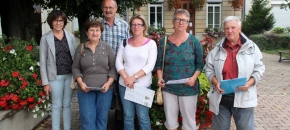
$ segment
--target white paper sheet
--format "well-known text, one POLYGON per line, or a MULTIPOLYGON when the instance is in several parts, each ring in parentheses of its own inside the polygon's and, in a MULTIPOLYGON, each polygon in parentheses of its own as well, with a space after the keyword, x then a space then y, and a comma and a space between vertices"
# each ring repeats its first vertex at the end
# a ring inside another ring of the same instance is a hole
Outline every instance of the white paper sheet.
POLYGON ((173 80, 169 80, 165 83, 168 84, 182 84, 186 83, 189 79, 190 78, 184 78, 186 79, 173 80))
POLYGON ((134 89, 131 89, 127 87, 126 88, 124 99, 140 104, 148 107, 151 108, 155 92, 154 90, 153 92, 153 90, 141 87, 134 87, 134 89))

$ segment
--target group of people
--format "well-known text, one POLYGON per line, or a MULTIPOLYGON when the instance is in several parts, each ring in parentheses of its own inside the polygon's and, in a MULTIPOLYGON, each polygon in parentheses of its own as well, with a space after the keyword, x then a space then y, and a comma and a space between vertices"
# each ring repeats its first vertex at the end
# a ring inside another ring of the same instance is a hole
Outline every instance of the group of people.
POLYGON ((88 40, 75 47, 74 35, 64 30, 67 23, 67 17, 64 12, 57 10, 51 11, 47 18, 47 22, 52 30, 42 36, 40 44, 40 70, 43 88, 47 95, 51 94, 52 100, 52 130, 60 130, 60 115, 63 115, 63 124, 65 130, 71 130, 71 102, 73 90, 70 87, 72 80, 77 82, 78 86, 77 96, 78 98, 81 126, 82 130, 106 130, 108 123, 108 113, 111 107, 112 99, 116 94, 116 104, 120 104, 114 106, 116 110, 116 123, 121 122, 117 128, 128 130, 135 130, 134 119, 136 113, 141 130, 151 130, 151 127, 148 107, 124 99, 126 89, 132 89, 139 87, 150 89, 152 82, 152 71, 156 70, 158 78, 158 86, 162 87, 162 91, 164 100, 164 110, 166 118, 164 124, 168 130, 176 130, 179 126, 178 120, 179 112, 183 118, 182 125, 183 130, 196 130, 195 114, 197 106, 197 99, 200 85, 198 79, 199 74, 204 70, 211 84, 209 95, 210 105, 210 110, 214 113, 213 117, 212 128, 219 130, 230 130, 230 124, 232 114, 238 130, 254 130, 254 107, 257 106, 257 96, 256 85, 262 77, 265 70, 265 66, 262 62, 262 55, 256 44, 245 36, 241 31, 241 21, 235 16, 230 16, 224 19, 224 24, 225 38, 222 39, 208 55, 206 59, 206 64, 204 65, 202 45, 196 37, 186 31, 189 24, 190 13, 184 9, 176 9, 173 15, 172 22, 174 33, 162 38, 157 45, 154 40, 147 38, 147 32, 148 26, 143 15, 137 14, 133 15, 128 23, 115 17, 118 7, 115 0, 103 0, 102 7, 104 17, 101 21, 93 20, 88 20, 85 25, 85 28, 88 40), (236 78, 245 76, 248 80, 244 86, 239 86, 236 92, 231 94, 224 94, 219 83, 223 80, 236 78), (187 82, 180 84, 164 84, 169 80, 185 79, 188 78, 187 82))

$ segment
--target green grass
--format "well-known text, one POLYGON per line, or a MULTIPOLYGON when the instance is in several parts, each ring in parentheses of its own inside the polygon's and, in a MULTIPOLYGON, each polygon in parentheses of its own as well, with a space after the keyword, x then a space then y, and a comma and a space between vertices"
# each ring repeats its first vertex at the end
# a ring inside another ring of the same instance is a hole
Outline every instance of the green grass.
MULTIPOLYGON (((290 53, 290 49, 279 49, 277 50, 263 50, 262 52, 270 54, 274 54, 279 56, 278 50, 279 51, 285 51, 290 53)), ((282 54, 282 57, 290 58, 290 54, 282 54)))

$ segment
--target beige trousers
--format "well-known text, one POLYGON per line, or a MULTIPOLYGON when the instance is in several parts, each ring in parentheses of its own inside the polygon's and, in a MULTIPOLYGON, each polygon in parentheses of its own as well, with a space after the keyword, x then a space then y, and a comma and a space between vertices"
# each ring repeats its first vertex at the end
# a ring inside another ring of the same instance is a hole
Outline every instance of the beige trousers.
POLYGON ((196 130, 196 122, 195 117, 197 105, 197 96, 199 95, 189 96, 179 96, 166 92, 163 91, 164 108, 166 119, 165 123, 164 123, 166 128, 169 130, 171 130, 175 129, 179 127, 178 117, 180 111, 182 118, 182 129, 185 130, 196 130))

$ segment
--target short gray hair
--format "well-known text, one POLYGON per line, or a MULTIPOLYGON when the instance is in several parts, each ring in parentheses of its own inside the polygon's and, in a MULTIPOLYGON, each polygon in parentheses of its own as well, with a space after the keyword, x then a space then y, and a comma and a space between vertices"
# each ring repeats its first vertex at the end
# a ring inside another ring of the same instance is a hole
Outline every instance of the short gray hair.
POLYGON ((182 9, 180 8, 176 10, 175 11, 173 15, 173 21, 175 19, 176 15, 180 14, 184 14, 186 17, 190 18, 190 16, 189 12, 185 9, 182 9))
POLYGON ((231 21, 237 21, 239 26, 241 27, 241 23, 242 23, 240 19, 238 17, 234 16, 229 16, 225 18, 223 24, 224 24, 231 21))

